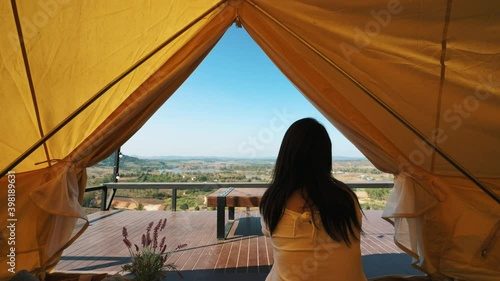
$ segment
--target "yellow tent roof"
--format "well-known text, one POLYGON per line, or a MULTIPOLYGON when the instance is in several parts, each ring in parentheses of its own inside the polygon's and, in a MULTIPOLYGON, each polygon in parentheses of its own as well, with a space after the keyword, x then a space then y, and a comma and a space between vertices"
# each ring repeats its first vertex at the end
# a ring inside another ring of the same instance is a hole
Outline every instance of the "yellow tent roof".
MULTIPOLYGON (((374 0, 358 2, 322 0, 130 1, 43 1, 0 1, 0 117, 1 186, 7 186, 8 170, 15 171, 18 225, 30 230, 19 239, 18 268, 46 270, 56 263, 62 250, 84 230, 86 217, 80 207, 86 180, 85 168, 103 159, 133 135, 191 73, 234 21, 242 25, 282 71, 321 112, 380 169, 398 175, 385 215, 396 222, 396 241, 418 259, 416 264, 429 273, 473 280, 491 280, 498 275, 499 245, 481 245, 495 230, 495 225, 500 219, 500 170, 498 166, 500 155, 500 91, 498 86, 500 59, 500 2, 492 0, 474 1, 424 1, 374 0), (481 256, 481 247, 497 247, 486 256, 481 256), (73 231, 75 225, 81 225, 80 231, 73 231)), ((9 235, 4 227, 6 214, 2 212, 1 228, 4 236, 9 235)), ((0 202, 7 202, 7 192, 2 192, 0 202)), ((0 277, 7 271, 2 261, 0 277)))

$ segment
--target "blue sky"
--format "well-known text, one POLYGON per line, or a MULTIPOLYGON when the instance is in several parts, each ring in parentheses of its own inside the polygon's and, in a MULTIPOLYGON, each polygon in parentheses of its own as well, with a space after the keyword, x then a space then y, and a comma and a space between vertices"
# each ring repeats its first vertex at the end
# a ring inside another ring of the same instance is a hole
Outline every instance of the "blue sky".
POLYGON ((279 70, 251 38, 245 30, 232 26, 195 71, 176 92, 122 148, 124 154, 142 156, 212 156, 241 158, 276 157, 281 141, 286 130, 294 121, 306 117, 314 117, 327 128, 333 143, 333 155, 338 156, 362 157, 361 153, 326 120, 279 70))

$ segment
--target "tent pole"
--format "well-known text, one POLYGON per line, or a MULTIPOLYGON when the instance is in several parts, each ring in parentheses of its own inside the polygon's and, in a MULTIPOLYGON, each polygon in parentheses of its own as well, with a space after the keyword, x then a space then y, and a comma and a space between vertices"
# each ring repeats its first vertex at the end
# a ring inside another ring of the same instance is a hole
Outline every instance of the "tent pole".
POLYGON ((119 171, 120 159, 122 155, 120 151, 120 149, 119 147, 115 153, 114 158, 113 174, 114 176, 114 182, 118 182, 119 180, 119 171))
MULTIPOLYGON (((122 157, 122 153, 120 152, 120 148, 117 148, 119 149, 115 152, 114 159, 113 174, 115 183, 119 181, 119 176, 120 158, 122 157)), ((106 202, 100 206, 104 206, 104 211, 108 211, 109 210, 111 206, 117 190, 116 188, 112 188, 111 192, 108 197, 104 198, 101 198, 102 202, 106 202)))
POLYGON ((173 41, 183 34, 202 19, 228 1, 229 0, 221 0, 181 29, 162 43, 152 51, 138 61, 103 88, 68 116, 55 127, 23 153, 4 169, 0 173, 0 178, 7 174, 7 172, 13 169, 27 157, 42 145, 66 125, 103 95, 110 89, 125 77, 173 41))
MULTIPOLYGON (((44 133, 39 110, 38 103, 36 95, 32 77, 28 58, 26 50, 26 46, 24 40, 23 31, 22 33, 21 23, 17 7, 16 0, 11 0, 11 4, 18 34, 19 41, 20 47, 22 54, 27 78, 30 90, 38 128, 41 137, 43 137, 44 133)), ((51 166, 51 161, 50 156, 45 142, 43 146, 48 165, 51 166)))
POLYGON ((489 196, 498 203, 500 204, 500 197, 498 196, 485 186, 464 168, 430 141, 420 132, 401 116, 390 107, 377 97, 369 90, 353 77, 329 58, 296 33, 260 7, 251 0, 244 0, 256 9, 300 42, 339 72, 350 81, 353 83, 363 92, 390 114, 403 125, 429 146, 442 157, 489 196))

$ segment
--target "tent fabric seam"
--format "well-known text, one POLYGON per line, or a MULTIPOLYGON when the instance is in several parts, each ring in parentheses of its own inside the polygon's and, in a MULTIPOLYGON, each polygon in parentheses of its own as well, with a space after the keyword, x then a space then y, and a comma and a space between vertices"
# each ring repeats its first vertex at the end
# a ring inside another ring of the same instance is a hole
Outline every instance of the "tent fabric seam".
MULTIPOLYGON (((452 0, 448 0, 447 3, 445 19, 444 21, 441 42, 441 48, 440 65, 441 67, 439 87, 438 99, 436 107, 436 113, 435 130, 440 128, 441 118, 441 113, 442 99, 445 79, 446 71, 446 66, 445 62, 447 50, 447 39, 448 31, 450 20, 452 0)), ((436 157, 436 153, 433 151, 430 171, 434 172, 435 163, 436 157)), ((431 136, 434 140, 435 145, 437 146, 437 139, 435 136, 431 136)))

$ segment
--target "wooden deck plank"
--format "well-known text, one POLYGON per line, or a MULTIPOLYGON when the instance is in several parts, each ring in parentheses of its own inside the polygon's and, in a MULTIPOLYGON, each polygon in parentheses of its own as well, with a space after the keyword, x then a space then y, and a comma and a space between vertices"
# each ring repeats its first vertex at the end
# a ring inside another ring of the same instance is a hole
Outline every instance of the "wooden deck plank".
POLYGON ((205 248, 203 252, 200 256, 193 270, 214 269, 215 269, 218 261, 219 257, 220 256, 224 246, 224 242, 218 242, 220 241, 211 244, 205 248))
POLYGON ((172 215, 171 220, 167 220, 167 229, 171 230, 165 235, 167 248, 168 249, 172 250, 182 244, 188 244, 187 247, 180 250, 171 254, 168 259, 167 258, 168 263, 173 263, 180 267, 183 265, 176 264, 176 261, 188 251, 189 247, 192 247, 193 245, 189 245, 188 242, 189 235, 196 235, 198 229, 195 228, 197 224, 204 221, 205 217, 202 213, 198 214, 196 217, 187 215, 185 212, 171 212, 172 215))
MULTIPOLYGON (((258 244, 257 239, 249 239, 249 246, 247 258, 248 262, 247 263, 248 268, 248 272, 253 273, 258 273, 258 264, 259 266, 258 257, 258 244)), ((251 229, 251 233, 255 233, 257 230, 256 223, 253 223, 251 229)), ((258 238, 257 234, 255 237, 258 238)))
MULTIPOLYGON (((241 244, 244 239, 238 238, 235 234, 235 229, 236 231, 238 225, 235 226, 237 227, 233 227, 229 234, 230 236, 228 237, 233 237, 233 238, 230 242, 231 246, 228 255, 228 259, 227 259, 224 272, 227 273, 234 273, 236 272, 236 268, 239 262, 241 244)), ((241 220, 242 218, 241 216, 242 212, 238 212, 238 214, 235 214, 235 219, 241 220)))
MULTIPOLYGON (((272 261, 269 260, 269 255, 267 241, 267 237, 261 236, 256 239, 257 245, 257 256, 258 260, 259 272, 260 274, 260 267, 267 267, 267 270, 270 270, 272 262, 272 261)), ((271 251, 272 253, 272 249, 269 249, 271 251)), ((269 245, 269 247, 273 247, 271 246, 269 245)))
MULTIPOLYGON (((186 219, 183 224, 179 228, 186 230, 180 235, 173 235, 176 239, 175 245, 186 243, 187 247, 183 249, 174 255, 172 257, 169 261, 177 265, 178 268, 182 270, 186 265, 187 262, 193 254, 198 248, 204 246, 200 243, 204 236, 208 234, 204 229, 211 226, 210 220, 205 219, 206 214, 200 212, 198 216, 189 218, 187 215, 186 219), (180 239, 182 236, 182 240, 180 239), (183 242, 183 240, 187 242, 183 242)), ((184 215, 189 213, 186 212, 180 212, 184 215)))
POLYGON ((65 263, 65 266, 61 267, 61 270, 79 270, 80 267, 86 267, 91 264, 96 260, 102 260, 103 258, 101 255, 103 250, 110 250, 105 246, 110 246, 107 237, 113 237, 113 228, 101 226, 99 220, 113 216, 112 223, 119 224, 124 221, 124 217, 117 216, 120 212, 114 212, 110 214, 106 214, 102 211, 97 214, 92 214, 89 218, 90 225, 84 234, 85 236, 92 237, 92 243, 90 243, 85 239, 78 239, 65 251, 65 255, 63 258, 69 259, 69 263, 65 263))
MULTIPOLYGON (((90 226, 79 239, 64 251, 62 258, 57 266, 55 271, 84 271, 88 270, 115 273, 121 270, 122 265, 130 261, 128 251, 122 241, 122 226, 127 226, 129 237, 132 243, 140 244, 140 237, 150 221, 156 222, 162 218, 167 218, 166 229, 160 232, 159 238, 165 236, 168 249, 175 248, 178 244, 187 243, 187 247, 171 255, 168 261, 176 264, 178 268, 184 271, 214 270, 229 273, 246 273, 250 274, 261 273, 265 274, 269 271, 273 261, 272 245, 270 239, 263 236, 260 231, 260 216, 257 209, 236 211, 236 221, 229 233, 228 240, 222 241, 216 239, 216 211, 183 211, 179 212, 161 211, 121 211, 99 212, 89 216, 90 226)), ((361 239, 362 255, 403 253, 393 242, 393 226, 380 218, 381 211, 365 211, 363 222, 364 234, 361 239)))
POLYGON ((212 234, 210 234, 206 232, 203 239, 200 244, 204 245, 198 249, 193 253, 192 260, 192 265, 186 268, 190 268, 190 270, 203 269, 204 269, 204 265, 206 262, 207 257, 211 252, 215 250, 215 246, 210 244, 210 242, 212 234))
POLYGON ((230 239, 229 241, 225 241, 223 244, 223 246, 219 255, 215 266, 214 269, 218 269, 224 271, 226 267, 229 256, 230 251, 232 246, 232 242, 230 239))
POLYGON ((236 264, 236 272, 246 272, 247 270, 248 264, 249 244, 250 239, 242 239, 241 241, 239 250, 238 255, 238 260, 236 264))
MULTIPOLYGON (((210 241, 213 234, 209 234, 208 232, 197 232, 193 231, 196 235, 198 241, 199 241, 197 245, 192 247, 188 246, 188 250, 185 252, 189 252, 189 255, 184 255, 185 259, 178 262, 181 264, 183 264, 182 267, 179 267, 180 270, 193 270, 197 263, 204 250, 208 247, 210 241)), ((208 220, 201 222, 205 229, 211 222, 208 220)), ((191 240, 193 239, 188 239, 191 240)))

